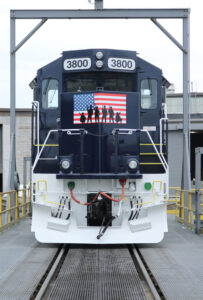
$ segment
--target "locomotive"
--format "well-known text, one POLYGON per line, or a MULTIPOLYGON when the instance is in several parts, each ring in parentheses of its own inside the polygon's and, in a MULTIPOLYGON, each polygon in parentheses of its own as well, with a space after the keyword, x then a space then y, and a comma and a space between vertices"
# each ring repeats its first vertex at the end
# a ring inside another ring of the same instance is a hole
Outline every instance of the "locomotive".
POLYGON ((167 228, 166 201, 168 193, 167 134, 167 114, 164 99, 165 92, 168 82, 162 74, 162 70, 142 59, 133 51, 106 49, 89 49, 87 50, 65 51, 59 58, 38 70, 36 76, 30 85, 33 89, 34 97, 32 113, 32 229, 38 241, 48 243, 110 244, 118 243, 156 243, 162 240, 167 228))

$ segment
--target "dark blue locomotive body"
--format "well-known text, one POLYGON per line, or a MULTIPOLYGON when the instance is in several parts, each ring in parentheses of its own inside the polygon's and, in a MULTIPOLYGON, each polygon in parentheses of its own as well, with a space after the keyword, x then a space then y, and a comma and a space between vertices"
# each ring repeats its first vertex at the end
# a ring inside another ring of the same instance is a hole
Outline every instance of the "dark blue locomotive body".
MULTIPOLYGON (((140 58, 132 51, 101 49, 93 49, 91 50, 67 51, 58 59, 40 69, 37 74, 37 87, 40 115, 40 140, 39 144, 42 146, 49 131, 54 129, 59 131, 51 133, 42 153, 41 158, 35 168, 34 173, 52 173, 57 174, 57 178, 136 178, 141 177, 143 173, 156 173, 165 172, 145 132, 139 131, 139 129, 148 128, 155 144, 159 144, 160 140, 159 127, 159 120, 163 116, 162 105, 162 85, 163 79, 161 70, 140 58), (137 129, 132 135, 117 132, 115 128, 126 129, 137 129), (70 167, 67 171, 61 167, 61 161, 67 158, 70 162, 70 167), (78 134, 70 135, 63 130, 69 128, 82 130, 78 134), (138 164, 136 171, 130 169, 128 165, 130 160, 135 160, 138 164), (109 111, 112 104, 112 99, 118 103, 111 116, 109 111), (97 53, 102 53, 102 57, 97 58, 97 53), (121 97, 123 101, 119 102, 121 97)), ((37 149, 37 136, 33 142, 32 157, 34 162, 37 149)), ((166 146, 164 142, 164 151, 166 155, 166 146)))

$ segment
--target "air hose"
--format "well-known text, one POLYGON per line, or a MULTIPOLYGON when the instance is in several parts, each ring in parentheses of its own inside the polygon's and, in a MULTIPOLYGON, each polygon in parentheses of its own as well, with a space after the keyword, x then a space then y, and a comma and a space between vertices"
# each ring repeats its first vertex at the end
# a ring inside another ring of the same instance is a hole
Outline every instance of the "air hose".
MULTIPOLYGON (((100 194, 112 201, 117 202, 121 202, 119 201, 123 200, 125 192, 124 186, 126 182, 126 180, 120 180, 120 181, 122 188, 122 194, 119 199, 112 198, 112 197, 107 194, 103 192, 98 192, 95 196, 91 202, 89 202, 83 203, 76 199, 74 195, 73 196, 73 191, 74 185, 67 185, 69 186, 71 198, 77 203, 81 205, 85 205, 87 206, 91 204, 95 201, 96 201, 98 197, 100 194)), ((107 222, 107 223, 104 228, 100 231, 97 237, 97 239, 100 239, 104 234, 107 229, 110 225, 112 221, 118 217, 118 215, 114 216, 112 216, 107 222)), ((104 220, 104 218, 102 222, 103 224, 104 220)))
POLYGON ((122 194, 120 198, 119 199, 115 199, 110 196, 107 194, 103 192, 101 192, 99 193, 112 201, 116 202, 120 202, 124 197, 124 193, 125 191, 124 187, 124 183, 122 183, 122 194))
POLYGON ((104 228, 102 230, 97 237, 97 239, 100 239, 104 234, 107 229, 113 220, 117 218, 117 216, 112 216, 108 221, 104 228))
POLYGON ((73 192, 71 188, 70 190, 70 194, 72 199, 77 203, 81 205, 86 205, 87 206, 91 204, 92 202, 96 201, 97 197, 98 199, 99 193, 97 193, 91 202, 89 202, 83 203, 76 199, 74 195, 73 196, 73 192))
POLYGON ((126 182, 127 181, 121 181, 120 179, 120 182, 122 186, 122 194, 119 199, 115 199, 110 196, 107 194, 103 192, 98 192, 91 202, 83 203, 76 199, 74 195, 73 194, 73 188, 69 188, 70 190, 70 194, 72 199, 77 203, 81 205, 89 205, 93 202, 96 201, 99 195, 100 194, 109 199, 112 201, 116 202, 120 202, 124 197, 125 191, 124 186, 126 182))

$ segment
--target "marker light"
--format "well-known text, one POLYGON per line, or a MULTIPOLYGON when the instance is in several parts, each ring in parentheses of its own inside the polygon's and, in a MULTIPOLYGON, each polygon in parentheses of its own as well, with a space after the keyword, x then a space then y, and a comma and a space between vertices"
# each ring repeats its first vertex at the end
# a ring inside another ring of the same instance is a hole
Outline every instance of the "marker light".
POLYGON ((99 60, 96 62, 96 67, 98 68, 102 68, 103 66, 103 61, 99 60))
POLYGON ((103 58, 103 53, 100 51, 99 50, 96 54, 96 58, 100 60, 101 59, 103 58))
POLYGON ((147 182, 144 184, 144 188, 149 191, 150 189, 151 191, 152 186, 153 185, 149 182, 147 182))
POLYGON ((73 190, 75 187, 75 182, 68 182, 68 184, 67 184, 69 189, 73 190))
POLYGON ((137 164, 138 165, 136 160, 130 160, 128 164, 128 166, 131 170, 135 170, 137 168, 137 164))

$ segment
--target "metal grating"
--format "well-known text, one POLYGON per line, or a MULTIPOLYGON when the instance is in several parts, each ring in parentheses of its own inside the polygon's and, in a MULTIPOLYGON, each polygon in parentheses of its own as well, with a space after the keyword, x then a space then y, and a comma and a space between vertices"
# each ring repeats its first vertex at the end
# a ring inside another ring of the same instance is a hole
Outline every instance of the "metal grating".
POLYGON ((203 257, 203 238, 184 228, 181 224, 175 223, 174 216, 169 216, 169 230, 164 239, 160 244, 140 247, 140 251, 152 273, 156 279, 161 289, 167 300, 203 300, 203 257))
POLYGON ((29 300, 44 273, 46 272, 47 268, 57 251, 57 246, 40 244, 34 239, 34 234, 30 232, 30 221, 28 219, 13 227, 8 231, 3 233, 0 237, 0 300, 29 300))
POLYGON ((13 272, 14 269, 19 265, 30 250, 32 248, 36 245, 36 241, 33 234, 31 234, 30 230, 30 226, 31 220, 27 219, 22 221, 18 224, 12 227, 8 230, 3 232, 0 236, 0 282, 1 282, 13 272))
POLYGON ((59 273, 53 285, 48 299, 85 300, 90 299, 103 300, 126 299, 124 300, 146 299, 140 280, 140 279, 128 250, 123 247, 110 247, 100 246, 102 247, 93 246, 84 248, 74 247, 70 249, 59 273))

